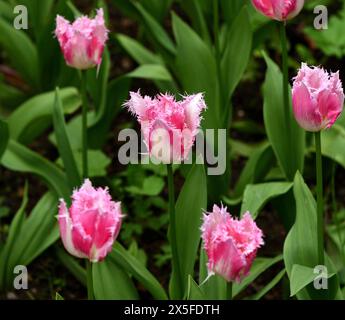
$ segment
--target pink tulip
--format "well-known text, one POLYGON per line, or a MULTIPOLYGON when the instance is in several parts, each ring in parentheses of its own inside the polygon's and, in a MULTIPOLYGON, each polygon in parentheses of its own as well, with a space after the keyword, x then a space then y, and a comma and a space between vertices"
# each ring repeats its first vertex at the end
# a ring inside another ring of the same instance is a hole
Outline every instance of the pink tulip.
POLYGON ((120 230, 122 217, 120 202, 113 202, 107 188, 103 189, 102 188, 94 189, 90 181, 86 179, 83 185, 79 190, 75 190, 72 197, 72 206, 68 209, 64 200, 60 200, 59 213, 58 218, 61 237, 64 245, 66 249, 70 254, 79 258, 84 258, 88 259, 92 262, 97 262, 103 260, 112 249, 112 246, 120 230))
POLYGON ((105 45, 108 38, 108 30, 106 29, 103 14, 103 9, 99 9, 95 18, 93 19, 83 16, 75 20, 72 24, 62 17, 58 15, 56 19, 56 27, 55 34, 58 40, 65 59, 67 64, 68 65, 77 69, 83 70, 95 67, 96 66, 100 66, 105 45))
POLYGON ((304 5, 304 0, 252 0, 252 3, 256 10, 269 18, 280 21, 285 21, 293 18, 299 14, 302 9, 304 5))
POLYGON ((234 281, 240 282, 243 277, 248 275, 253 261, 255 259, 258 248, 264 244, 263 239, 263 234, 251 217, 250 213, 246 212, 241 220, 236 219, 231 217, 226 208, 214 205, 212 212, 204 216, 204 221, 201 228, 204 245, 208 258, 208 265, 209 274, 217 274, 221 276, 229 282, 234 281))
POLYGON ((185 97, 183 101, 176 101, 175 98, 167 94, 161 94, 152 99, 148 96, 142 97, 140 93, 130 92, 131 99, 124 104, 137 118, 141 125, 145 143, 151 156, 163 163, 167 164, 186 159, 193 145, 200 126, 201 118, 200 114, 206 107, 202 93, 185 97))
POLYGON ((343 108, 344 100, 344 94, 341 81, 339 78, 339 72, 333 73, 329 73, 323 69, 318 67, 309 67, 304 62, 294 81, 292 91, 293 109, 296 120, 302 128, 308 131, 316 132, 326 128, 330 128, 335 122, 341 113, 343 108))

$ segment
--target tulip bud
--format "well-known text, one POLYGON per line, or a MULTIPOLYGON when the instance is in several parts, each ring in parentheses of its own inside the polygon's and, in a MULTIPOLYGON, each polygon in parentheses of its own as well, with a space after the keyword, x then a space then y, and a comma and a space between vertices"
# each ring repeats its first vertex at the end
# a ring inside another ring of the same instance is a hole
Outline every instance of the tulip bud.
POLYGON ((258 248, 264 244, 262 231, 257 226, 253 220, 249 212, 246 212, 241 220, 236 219, 231 217, 226 208, 220 208, 214 204, 213 212, 203 216, 205 217, 201 228, 204 245, 208 258, 208 268, 209 274, 218 274, 229 282, 234 281, 240 282, 242 278, 248 275, 253 261, 255 259, 258 248))
POLYGON ((318 67, 309 67, 304 62, 302 66, 294 80, 292 92, 293 109, 296 121, 298 122, 301 127, 308 131, 316 132, 326 128, 330 128, 335 122, 341 113, 343 108, 344 100, 344 94, 341 81, 339 78, 339 72, 333 73, 329 73, 323 69, 318 67))
POLYGON ((256 10, 271 19, 281 21, 285 21, 293 18, 299 14, 302 9, 304 5, 304 0, 252 0, 252 3, 256 10))
POLYGON ((64 200, 60 200, 59 212, 58 217, 61 238, 66 249, 70 254, 79 258, 84 258, 88 259, 92 262, 97 262, 103 260, 112 249, 112 246, 120 230, 122 217, 120 202, 113 202, 107 188, 93 188, 91 182, 87 179, 79 190, 75 190, 72 196, 72 206, 68 209, 64 200))
POLYGON ((58 15, 56 19, 56 27, 55 34, 58 40, 66 62, 70 66, 77 69, 83 70, 95 67, 96 66, 100 66, 105 45, 108 38, 108 30, 106 29, 103 14, 103 9, 99 9, 95 18, 93 19, 83 16, 75 20, 72 24, 62 17, 58 15))
POLYGON ((144 141, 148 149, 150 156, 165 164, 169 164, 175 162, 180 162, 188 157, 189 152, 193 145, 200 126, 201 118, 201 113, 206 107, 202 93, 185 97, 183 101, 176 101, 174 97, 166 94, 161 94, 154 98, 146 97, 142 97, 139 93, 131 92, 131 99, 124 104, 137 118, 140 123, 144 138, 144 141))

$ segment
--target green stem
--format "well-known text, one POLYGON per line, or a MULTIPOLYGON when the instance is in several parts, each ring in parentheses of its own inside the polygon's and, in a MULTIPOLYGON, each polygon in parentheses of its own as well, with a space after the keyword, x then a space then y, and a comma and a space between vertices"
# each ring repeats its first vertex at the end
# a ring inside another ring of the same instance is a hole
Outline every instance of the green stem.
POLYGON ((81 84, 82 106, 82 161, 83 177, 84 179, 88 178, 88 147, 87 126, 87 118, 88 108, 87 87, 87 75, 85 71, 81 71, 81 84))
POLYGON ((233 285, 232 282, 227 282, 227 298, 228 300, 232 300, 232 289, 233 285))
POLYGON ((282 53, 282 57, 283 79, 283 93, 284 109, 286 133, 288 137, 291 137, 290 119, 290 115, 289 92, 288 66, 288 56, 287 45, 286 26, 285 22, 281 22, 283 23, 280 23, 280 34, 282 53))
POLYGON ((87 279, 87 288, 88 300, 93 300, 94 298, 93 286, 92 271, 92 263, 88 260, 86 260, 87 279))
POLYGON ((324 219, 323 214, 324 216, 323 209, 323 191, 322 170, 322 166, 321 143, 321 136, 320 132, 315 132, 316 159, 316 164, 317 186, 317 222, 318 244, 318 261, 319 265, 324 265, 324 219))
POLYGON ((177 247, 176 228, 175 205, 175 199, 174 182, 172 165, 168 163, 167 167, 168 179, 169 204, 170 229, 170 241, 172 252, 172 266, 176 273, 178 292, 182 293, 183 286, 182 281, 178 254, 177 247))

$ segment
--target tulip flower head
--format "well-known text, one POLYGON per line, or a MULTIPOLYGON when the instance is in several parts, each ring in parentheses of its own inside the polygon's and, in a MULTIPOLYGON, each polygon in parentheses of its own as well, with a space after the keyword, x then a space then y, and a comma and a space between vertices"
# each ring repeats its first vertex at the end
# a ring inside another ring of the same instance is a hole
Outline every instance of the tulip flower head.
POLYGON ((253 5, 257 11, 271 19, 281 21, 285 21, 293 18, 299 14, 302 9, 304 5, 304 0, 252 0, 253 5))
POLYGON ((201 113, 206 107, 204 99, 201 93, 185 97, 182 101, 176 101, 174 97, 167 94, 161 94, 152 99, 148 96, 142 97, 139 92, 130 92, 130 100, 125 103, 125 107, 136 116, 141 126, 145 143, 151 156, 162 163, 167 164, 178 162, 187 158, 190 150, 193 145, 200 126, 201 119, 201 113))
POLYGON ((121 226, 122 216, 120 202, 113 202, 107 188, 104 189, 100 188, 95 189, 87 178, 79 190, 75 190, 72 196, 72 206, 68 209, 64 200, 60 200, 58 219, 62 241, 67 251, 75 257, 88 259, 92 262, 97 262, 103 260, 112 249, 113 244, 118 235, 121 226))
POLYGON ((95 18, 91 19, 85 16, 77 18, 72 24, 64 18, 58 15, 56 19, 56 27, 55 34, 58 40, 66 62, 70 66, 77 69, 83 70, 95 67, 96 66, 100 66, 105 45, 108 38, 108 31, 105 25, 103 13, 103 9, 99 9, 95 18))
POLYGON ((301 127, 308 131, 315 132, 331 127, 335 122, 343 110, 344 98, 344 94, 342 84, 339 78, 339 72, 333 73, 329 73, 323 69, 318 67, 309 67, 304 62, 302 66, 294 80, 292 92, 293 109, 296 121, 298 122, 301 127))
POLYGON ((208 268, 209 274, 217 274, 221 276, 229 282, 234 281, 240 282, 242 278, 248 275, 253 261, 255 259, 258 248, 264 244, 262 231, 257 226, 253 220, 249 212, 246 212, 241 220, 231 217, 226 208, 214 205, 212 212, 204 215, 204 220, 201 228, 204 245, 208 258, 208 268))

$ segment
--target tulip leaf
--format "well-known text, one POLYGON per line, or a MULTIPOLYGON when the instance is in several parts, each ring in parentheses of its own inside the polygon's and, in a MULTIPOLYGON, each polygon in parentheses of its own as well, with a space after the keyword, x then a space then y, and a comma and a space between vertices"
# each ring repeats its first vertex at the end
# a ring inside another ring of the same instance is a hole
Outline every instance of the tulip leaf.
MULTIPOLYGON (((291 293, 296 293, 298 299, 310 299, 314 298, 321 299, 332 299, 337 296, 339 289, 338 277, 332 277, 328 282, 329 290, 315 290, 311 284, 302 290, 300 280, 292 284, 293 277, 302 273, 301 268, 296 268, 293 275, 292 273, 294 265, 299 265, 313 270, 318 264, 317 235, 317 222, 316 203, 311 192, 303 180, 301 175, 298 171, 295 177, 293 190, 296 203, 296 218, 295 223, 289 232, 284 244, 284 260, 287 272, 290 280, 291 288, 291 293)), ((326 254, 325 256, 325 263, 329 274, 334 273, 334 266, 326 254)))
POLYGON ((8 124, 4 121, 0 119, 0 138, 1 136, 0 143, 0 161, 2 157, 2 156, 5 151, 6 150, 9 138, 9 133, 8 124))
POLYGON ((163 65, 159 64, 143 64, 133 71, 128 74, 127 76, 133 78, 139 78, 152 80, 167 81, 172 81, 172 77, 170 73, 163 65))
POLYGON ((218 109, 219 111, 219 83, 217 73, 216 61, 211 50, 195 31, 188 26, 182 19, 175 14, 173 14, 173 29, 177 44, 176 67, 176 74, 182 86, 183 91, 190 93, 205 92, 205 97, 206 103, 209 109, 204 113, 205 123, 204 127, 207 128, 217 129, 222 127, 219 118, 218 109))
POLYGON ((152 295, 156 299, 162 300, 166 300, 167 296, 163 288, 156 278, 151 274, 141 262, 127 251, 118 243, 116 243, 113 250, 113 256, 119 266, 121 266, 123 270, 126 270, 144 286, 152 295))
POLYGON ((290 100, 289 117, 290 135, 288 135, 285 129, 286 123, 283 101, 282 86, 282 75, 277 65, 264 53, 264 57, 267 65, 266 79, 264 85, 264 120, 268 138, 271 144, 279 164, 287 179, 292 181, 297 170, 303 173, 304 159, 305 137, 305 131, 300 128, 293 117, 291 104, 290 100))
MULTIPOLYGON (((16 109, 11 115, 8 120, 10 134, 11 138, 25 144, 30 143, 35 138, 44 132, 49 127, 52 122, 52 114, 55 101, 55 91, 38 95, 28 100, 16 109)), ((76 88, 66 88, 61 90, 60 91, 60 95, 64 113, 70 114, 76 111, 81 104, 81 99, 76 88)))
POLYGON ((57 291, 55 295, 55 300, 64 300, 64 299, 57 291))
POLYGON ((39 176, 47 183, 49 187, 53 188, 57 195, 66 199, 70 197, 70 189, 67 183, 66 177, 62 171, 49 161, 38 154, 15 141, 10 138, 8 146, 1 160, 2 165, 11 170, 19 172, 27 172, 35 174, 39 176))
POLYGON ((205 298, 204 294, 200 288, 191 276, 189 274, 188 279, 187 296, 187 300, 205 300, 205 298))
POLYGON ((321 136, 322 138, 321 142, 322 148, 322 155, 327 157, 335 161, 345 168, 345 128, 342 126, 336 123, 333 127, 328 130, 323 131, 321 136))
POLYGON ((76 162, 71 147, 70 141, 66 131, 66 126, 64 117, 62 104, 60 96, 59 90, 60 89, 56 88, 55 102, 53 108, 53 117, 54 131, 57 142, 58 149, 64 165, 68 179, 71 190, 79 186, 81 182, 81 178, 79 174, 76 162))
POLYGON ((241 212, 242 216, 246 211, 249 211, 254 219, 258 216, 259 212, 268 201, 273 198, 286 193, 293 187, 293 183, 287 182, 270 182, 252 185, 248 184, 244 192, 243 200, 241 208, 241 212))
POLYGON ((182 281, 185 287, 181 288, 177 287, 175 269, 173 271, 170 283, 170 293, 173 298, 183 298, 188 281, 188 276, 194 274, 194 266, 200 241, 201 235, 200 229, 202 221, 202 213, 207 207, 207 186, 204 166, 200 165, 194 165, 188 175, 176 202, 176 230, 177 248, 179 259, 182 281), (198 189, 198 193, 194 191, 198 189))
POLYGON ((138 299, 138 294, 132 280, 127 272, 129 271, 124 269, 115 261, 117 261, 116 257, 112 251, 104 261, 92 264, 93 283, 95 298, 98 300, 129 300, 138 299))
POLYGON ((23 30, 18 30, 14 28, 12 24, 9 23, 0 17, 0 45, 5 51, 18 72, 20 72, 29 85, 32 85, 36 91, 40 86, 39 79, 39 65, 37 49, 36 48, 30 39, 23 30))

